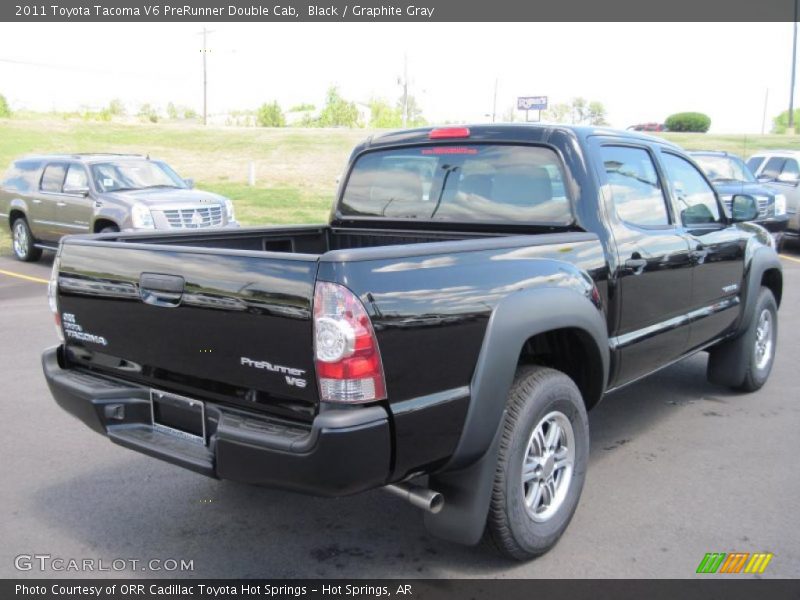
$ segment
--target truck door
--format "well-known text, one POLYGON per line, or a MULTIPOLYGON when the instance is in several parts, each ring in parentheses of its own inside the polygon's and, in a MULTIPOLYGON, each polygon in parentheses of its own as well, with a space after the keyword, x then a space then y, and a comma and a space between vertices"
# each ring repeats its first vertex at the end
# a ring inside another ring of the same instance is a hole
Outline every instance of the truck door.
POLYGON ((71 233, 89 232, 94 208, 94 201, 90 194, 88 174, 85 167, 79 163, 69 163, 61 195, 56 205, 56 217, 55 221, 59 223, 58 228, 63 236, 71 233))
POLYGON ((614 274, 618 291, 616 327, 610 334, 610 343, 619 360, 614 386, 634 380, 679 357, 688 349, 689 325, 686 318, 691 302, 692 272, 687 237, 675 222, 663 182, 651 150, 646 146, 632 145, 608 141, 598 145, 602 163, 600 175, 604 193, 610 201, 606 203, 609 223, 617 248, 617 263, 614 274))
POLYGON ((746 239, 738 229, 727 226, 725 215, 714 189, 699 169, 685 158, 663 149, 661 159, 669 185, 677 218, 689 241, 693 272, 690 348, 701 346, 717 337, 731 326, 738 315, 741 307, 739 303, 743 278, 746 239))
POLYGON ((56 218, 56 206, 58 202, 66 172, 66 165, 62 162, 53 162, 45 165, 36 189, 32 192, 31 203, 31 227, 35 237, 41 240, 51 242, 57 241, 61 236, 56 218))

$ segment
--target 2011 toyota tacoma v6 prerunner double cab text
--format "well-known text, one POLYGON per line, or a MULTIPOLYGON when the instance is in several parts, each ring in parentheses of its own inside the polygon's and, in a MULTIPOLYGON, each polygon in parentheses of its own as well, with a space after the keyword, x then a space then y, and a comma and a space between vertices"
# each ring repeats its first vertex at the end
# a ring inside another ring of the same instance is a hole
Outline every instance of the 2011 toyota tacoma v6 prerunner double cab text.
POLYGON ((91 428, 124 446, 210 476, 328 496, 339 496, 384 487, 423 508, 427 529, 442 538, 474 545, 486 532, 504 553, 519 560, 539 555, 555 544, 576 510, 590 456, 587 412, 608 392, 702 350, 709 353, 708 376, 713 382, 751 392, 763 386, 775 356, 783 271, 767 230, 746 221, 758 217, 754 198, 737 194, 728 217, 708 179, 678 146, 648 136, 603 129, 529 125, 481 125, 404 131, 372 138, 354 149, 328 225, 191 232, 116 233, 65 238, 54 264, 49 297, 62 344, 43 353, 44 373, 57 403, 91 428))

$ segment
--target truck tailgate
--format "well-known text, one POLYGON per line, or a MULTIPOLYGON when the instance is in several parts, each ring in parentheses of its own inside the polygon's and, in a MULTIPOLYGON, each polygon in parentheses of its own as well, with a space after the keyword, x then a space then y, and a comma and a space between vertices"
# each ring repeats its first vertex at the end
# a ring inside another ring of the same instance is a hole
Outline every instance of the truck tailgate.
POLYGON ((317 394, 314 373, 311 310, 317 266, 316 255, 224 250, 74 239, 63 242, 59 257, 58 300, 66 342, 66 355, 71 362, 159 388, 302 416, 309 418, 316 412, 317 394))

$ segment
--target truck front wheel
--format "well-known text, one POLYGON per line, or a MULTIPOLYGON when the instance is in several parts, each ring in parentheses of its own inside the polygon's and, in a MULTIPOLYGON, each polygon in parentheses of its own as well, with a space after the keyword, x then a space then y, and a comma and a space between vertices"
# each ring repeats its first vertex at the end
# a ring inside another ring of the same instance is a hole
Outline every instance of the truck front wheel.
POLYGON ((521 369, 509 394, 492 494, 488 523, 488 533, 501 552, 514 559, 525 560, 545 553, 556 543, 567 527, 577 506, 584 482, 589 457, 589 428, 586 410, 580 391, 569 377, 554 369, 535 366, 521 369))

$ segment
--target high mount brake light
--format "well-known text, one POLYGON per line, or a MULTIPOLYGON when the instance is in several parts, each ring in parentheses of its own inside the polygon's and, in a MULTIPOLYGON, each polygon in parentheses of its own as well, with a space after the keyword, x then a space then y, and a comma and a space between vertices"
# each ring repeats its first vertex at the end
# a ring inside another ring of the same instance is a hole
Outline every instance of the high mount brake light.
POLYGON ((429 139, 443 139, 466 138, 470 137, 470 132, 469 128, 461 127, 450 127, 448 128, 440 128, 431 130, 429 134, 429 139))
POLYGON ((315 362, 321 400, 329 402, 350 403, 366 403, 386 398, 385 379, 377 340, 370 320, 362 303, 351 291, 340 285, 328 282, 318 282, 315 289, 314 306, 314 340, 315 362))

